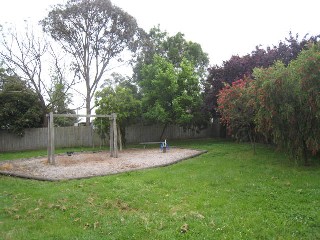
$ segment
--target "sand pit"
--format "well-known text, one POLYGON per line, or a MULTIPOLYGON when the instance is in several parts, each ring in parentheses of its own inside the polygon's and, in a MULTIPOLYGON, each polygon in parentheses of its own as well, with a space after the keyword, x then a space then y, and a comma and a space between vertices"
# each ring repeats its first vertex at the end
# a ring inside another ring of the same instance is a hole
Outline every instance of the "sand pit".
POLYGON ((42 180, 54 181, 72 179, 76 179, 113 174, 141 169, 170 165, 185 159, 197 156, 205 152, 204 151, 176 148, 172 148, 165 153, 162 152, 158 149, 131 149, 120 152, 118 158, 111 158, 109 152, 90 152, 74 153, 70 156, 64 154, 56 155, 56 164, 52 165, 48 164, 47 157, 25 159, 6 161, 0 162, 0 173, 6 175, 42 180))

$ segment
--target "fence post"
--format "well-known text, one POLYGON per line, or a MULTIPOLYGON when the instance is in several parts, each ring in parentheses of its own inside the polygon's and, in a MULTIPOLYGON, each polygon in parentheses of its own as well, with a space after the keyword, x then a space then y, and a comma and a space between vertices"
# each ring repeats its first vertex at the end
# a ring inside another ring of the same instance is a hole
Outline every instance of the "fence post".
POLYGON ((117 158, 118 156, 118 146, 117 131, 116 118, 117 114, 115 113, 113 113, 112 116, 113 124, 112 122, 113 128, 113 139, 114 137, 113 141, 114 147, 113 145, 114 155, 113 157, 117 158))
POLYGON ((113 122, 113 118, 110 118, 110 156, 113 157, 114 157, 114 137, 113 122))
POLYGON ((55 150, 54 137, 54 125, 53 112, 50 112, 50 122, 49 120, 50 124, 49 122, 50 128, 50 158, 49 163, 51 164, 55 164, 55 159, 54 154, 55 150))
POLYGON ((48 121, 47 132, 48 136, 47 137, 47 149, 48 159, 48 163, 52 162, 51 161, 51 136, 50 121, 50 116, 51 115, 47 114, 48 121))

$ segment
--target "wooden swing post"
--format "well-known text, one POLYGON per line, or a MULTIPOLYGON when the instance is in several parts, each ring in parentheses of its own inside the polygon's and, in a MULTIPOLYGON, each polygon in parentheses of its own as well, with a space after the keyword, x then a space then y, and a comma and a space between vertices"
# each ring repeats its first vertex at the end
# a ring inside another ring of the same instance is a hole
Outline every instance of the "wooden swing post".
POLYGON ((96 117, 109 118, 110 120, 110 156, 113 157, 117 158, 118 156, 117 135, 116 116, 118 116, 114 113, 110 115, 91 115, 69 114, 53 114, 51 111, 50 114, 47 114, 48 120, 48 150, 47 148, 48 154, 48 161, 49 163, 54 165, 55 163, 55 159, 54 152, 55 154, 54 135, 54 117, 96 117))

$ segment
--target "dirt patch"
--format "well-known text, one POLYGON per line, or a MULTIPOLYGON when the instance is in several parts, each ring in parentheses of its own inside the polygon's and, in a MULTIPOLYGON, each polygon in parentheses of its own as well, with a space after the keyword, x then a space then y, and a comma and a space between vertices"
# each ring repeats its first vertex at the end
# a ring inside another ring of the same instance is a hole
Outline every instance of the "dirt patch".
POLYGON ((2 174, 33 179, 55 181, 60 180, 86 178, 96 176, 101 176, 147 168, 163 166, 169 165, 185 159, 200 155, 204 152, 202 151, 188 149, 172 148, 165 153, 162 152, 158 149, 131 149, 120 152, 118 158, 111 158, 109 152, 100 152, 92 153, 88 152, 82 153, 73 153, 70 157, 67 154, 55 155, 56 164, 52 165, 48 164, 47 157, 25 159, 0 162, 0 174, 2 174))

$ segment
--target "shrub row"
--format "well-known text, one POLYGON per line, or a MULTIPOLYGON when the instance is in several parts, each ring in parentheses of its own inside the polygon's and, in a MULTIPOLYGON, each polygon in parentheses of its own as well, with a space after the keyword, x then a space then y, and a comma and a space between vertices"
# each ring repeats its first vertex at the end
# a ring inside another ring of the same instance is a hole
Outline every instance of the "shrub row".
POLYGON ((254 143, 256 140, 257 135, 261 135, 289 152, 294 156, 304 160, 306 165, 311 154, 316 154, 320 149, 320 43, 316 44, 311 44, 307 50, 302 51, 296 59, 291 61, 287 66, 281 62, 277 61, 270 68, 256 68, 253 72, 252 78, 244 78, 224 87, 218 94, 218 110, 221 115, 221 122, 226 125, 229 131, 235 137, 239 139, 243 136, 247 136, 254 143))

